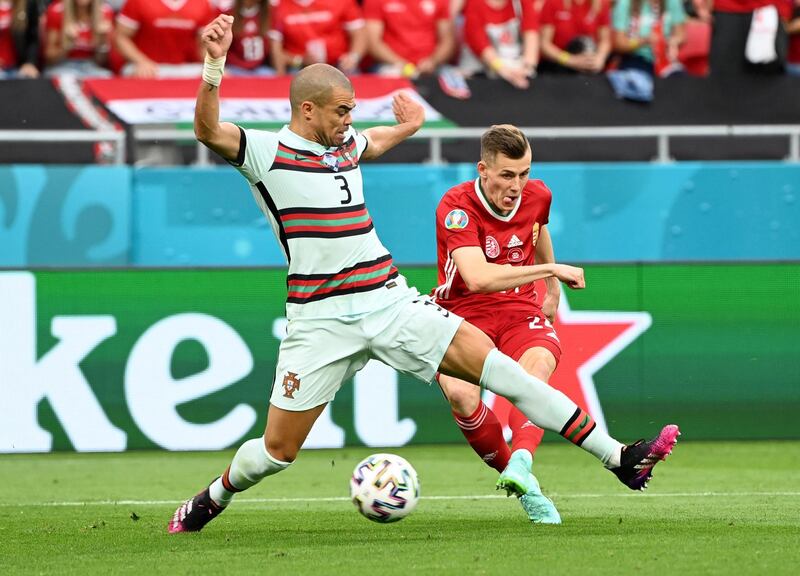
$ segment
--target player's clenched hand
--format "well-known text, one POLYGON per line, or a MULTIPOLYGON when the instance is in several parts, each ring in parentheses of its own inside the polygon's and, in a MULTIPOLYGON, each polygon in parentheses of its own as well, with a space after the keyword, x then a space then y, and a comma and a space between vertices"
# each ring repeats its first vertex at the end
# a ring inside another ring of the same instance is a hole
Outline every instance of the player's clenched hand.
POLYGON ((558 309, 560 299, 560 295, 553 295, 549 290, 544 298, 541 309, 545 316, 551 323, 555 321, 556 314, 558 309))
POLYGON ((408 123, 414 125, 418 128, 421 127, 424 122, 425 115, 423 106, 409 95, 405 92, 401 91, 394 95, 392 106, 395 117, 399 124, 408 123))
POLYGON ((204 48, 212 58, 219 58, 225 55, 229 49, 233 39, 232 28, 234 20, 233 16, 222 14, 205 27, 201 35, 201 40, 204 48))
POLYGON ((585 283, 584 272, 582 268, 561 264, 554 264, 553 275, 559 280, 568 286, 573 289, 581 289, 585 288, 585 283))

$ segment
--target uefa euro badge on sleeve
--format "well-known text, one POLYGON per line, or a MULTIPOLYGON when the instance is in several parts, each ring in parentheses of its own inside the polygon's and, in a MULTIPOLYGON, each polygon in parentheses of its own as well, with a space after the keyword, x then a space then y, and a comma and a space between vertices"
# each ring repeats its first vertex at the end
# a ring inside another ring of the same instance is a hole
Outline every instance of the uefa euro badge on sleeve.
POLYGON ((466 227, 469 221, 468 216, 464 210, 456 209, 449 212, 446 216, 444 223, 447 230, 460 230, 466 227))
POLYGON ((322 158, 322 163, 329 168, 335 172, 338 172, 339 167, 338 164, 338 157, 331 153, 325 153, 322 158))

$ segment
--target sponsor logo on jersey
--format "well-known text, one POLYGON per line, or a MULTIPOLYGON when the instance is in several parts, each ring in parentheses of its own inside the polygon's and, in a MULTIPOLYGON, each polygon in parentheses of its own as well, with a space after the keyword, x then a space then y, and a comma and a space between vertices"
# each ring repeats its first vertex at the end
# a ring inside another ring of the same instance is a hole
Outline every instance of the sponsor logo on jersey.
POLYGON ((535 246, 538 240, 540 225, 537 221, 533 226, 532 231, 532 244, 535 246))
POLYGON ((290 399, 294 399, 294 393, 300 389, 300 380, 297 376, 297 373, 287 372, 283 379, 282 385, 284 389, 284 392, 283 396, 290 399))
POLYGON ((335 172, 337 172, 339 168, 338 163, 338 158, 336 155, 329 153, 325 153, 322 158, 322 163, 329 168, 335 172))
POLYGON ((523 245, 523 243, 514 233, 508 243, 507 247, 510 248, 518 247, 523 245))
POLYGON ((508 254, 508 258, 510 262, 521 262, 524 258, 524 252, 521 248, 515 247, 510 250, 508 254))
POLYGON ((465 211, 460 209, 456 209, 449 212, 446 216, 444 221, 445 227, 449 230, 459 230, 463 229, 468 225, 469 219, 465 211))
POLYGON ((500 253, 500 246, 498 242, 495 238, 491 236, 487 236, 485 244, 485 252, 488 258, 497 258, 500 253))

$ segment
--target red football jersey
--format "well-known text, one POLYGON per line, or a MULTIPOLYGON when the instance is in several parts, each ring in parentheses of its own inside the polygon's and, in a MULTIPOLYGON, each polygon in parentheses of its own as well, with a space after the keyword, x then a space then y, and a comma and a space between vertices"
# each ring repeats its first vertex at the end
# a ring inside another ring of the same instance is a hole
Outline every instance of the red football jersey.
POLYGON ((554 26, 553 43, 561 49, 566 49, 567 45, 575 38, 581 36, 588 36, 598 42, 598 30, 605 27, 610 27, 610 8, 606 0, 601 0, 596 8, 593 0, 584 0, 582 4, 565 0, 549 0, 543 5, 540 21, 541 26, 550 25, 554 26))
POLYGON ((273 13, 271 37, 282 42, 284 50, 291 56, 302 56, 309 54, 317 60, 333 65, 349 50, 349 38, 348 31, 364 27, 364 22, 361 10, 355 0, 281 0, 278 4, 273 6, 273 13))
POLYGON ((522 33, 526 31, 537 31, 539 27, 538 15, 533 7, 533 3, 528 1, 521 3, 521 14, 516 14, 515 3, 509 0, 500 8, 496 8, 483 0, 468 0, 464 9, 464 26, 463 30, 465 42, 478 58, 486 48, 493 45, 497 48, 508 45, 521 44, 522 33))
POLYGON ((154 62, 164 64, 180 64, 198 62, 200 58, 199 43, 199 35, 202 30, 218 13, 207 0, 126 0, 118 17, 118 23, 135 30, 133 40, 138 49, 154 62))
MULTIPOLYGON (((76 36, 66 57, 69 60, 93 59, 97 48, 93 43, 93 36, 90 23, 76 22, 76 36)), ((63 2, 57 1, 49 5, 45 14, 45 29, 49 32, 53 31, 61 34, 64 21, 64 9, 63 2)), ((110 6, 103 4, 101 8, 103 20, 111 26, 113 22, 114 13, 110 6)), ((111 34, 107 34, 105 41, 107 45, 103 48, 109 51, 111 34)))
POLYGON ((365 0, 363 6, 365 20, 380 20, 383 24, 383 40, 395 53, 406 61, 416 64, 420 61, 433 55, 438 41, 437 31, 440 20, 449 20, 450 16, 449 0, 365 0))
POLYGON ((12 33, 13 11, 13 3, 7 0, 2 0, 0 3, 0 69, 15 67, 17 62, 16 51, 14 46, 12 33))
POLYGON ((233 41, 227 56, 227 63, 245 69, 251 70, 266 64, 265 60, 268 54, 269 44, 266 38, 266 31, 261 35, 262 14, 258 5, 254 7, 243 9, 241 13, 234 16, 241 21, 241 30, 234 35, 233 41))
POLYGON ((506 216, 499 216, 486 200, 477 179, 452 187, 440 201, 436 214, 436 225, 439 286, 432 291, 434 301, 468 320, 471 313, 479 313, 481 309, 496 310, 498 305, 521 310, 529 310, 534 306, 535 292, 533 282, 511 290, 486 294, 473 293, 468 290, 451 257, 452 252, 459 247, 477 246, 483 250, 487 262, 502 265, 534 265, 536 246, 541 228, 548 222, 552 193, 541 180, 529 180, 525 186, 515 209, 506 216))

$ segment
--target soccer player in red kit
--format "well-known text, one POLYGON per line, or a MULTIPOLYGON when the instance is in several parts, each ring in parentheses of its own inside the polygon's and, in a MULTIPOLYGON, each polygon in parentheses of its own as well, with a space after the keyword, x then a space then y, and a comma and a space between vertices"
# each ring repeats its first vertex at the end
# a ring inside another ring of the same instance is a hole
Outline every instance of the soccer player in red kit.
MULTIPOLYGON (((551 240, 547 227, 552 193, 541 180, 530 180, 531 149, 523 133, 512 125, 492 126, 482 137, 478 178, 453 187, 442 198, 436 212, 439 286, 432 291, 436 303, 463 317, 486 333, 500 350, 520 363, 525 370, 545 382, 549 380, 561 356, 560 342, 552 325, 560 295, 560 285, 555 276, 556 269, 572 267, 555 263, 551 240), (545 278, 547 291, 541 306, 535 303, 534 281, 545 278)), ((518 410, 512 410, 509 422, 512 433, 512 452, 505 441, 499 420, 481 400, 480 390, 457 379, 440 374, 439 383, 450 403, 457 423, 472 447, 487 464, 501 472, 497 486, 519 496, 522 505, 531 520, 538 523, 561 523, 554 504, 542 494, 537 481, 531 472, 532 457, 542 438, 543 430, 535 426, 518 410)))

